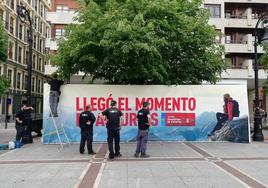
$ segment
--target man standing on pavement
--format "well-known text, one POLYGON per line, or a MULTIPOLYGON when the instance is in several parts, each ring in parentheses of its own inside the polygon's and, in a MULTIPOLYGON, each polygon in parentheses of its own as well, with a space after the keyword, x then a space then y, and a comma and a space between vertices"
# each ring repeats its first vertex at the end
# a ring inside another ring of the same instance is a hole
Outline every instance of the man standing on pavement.
POLYGON ((23 137, 23 136, 27 136, 28 138, 27 144, 32 142, 32 138, 31 131, 32 130, 31 125, 31 110, 34 110, 33 107, 29 106, 28 107, 24 101, 24 104, 21 105, 21 108, 19 112, 18 111, 15 117, 16 117, 16 125, 15 125, 17 133, 16 134, 16 141, 20 141, 23 137))
POLYGON ((114 157, 119 157, 123 156, 120 153, 120 144, 119 146, 120 140, 120 133, 122 118, 123 113, 116 107, 117 102, 113 100, 110 105, 111 107, 102 112, 103 118, 106 123, 107 131, 108 138, 107 139, 109 151, 109 159, 113 161, 114 157), (115 150, 114 152, 113 143, 113 139, 115 143, 115 150))
POLYGON ((91 111, 91 106, 89 105, 86 106, 86 111, 85 111, 80 114, 79 121, 79 126, 81 129, 81 136, 80 149, 80 153, 82 154, 84 153, 85 143, 86 141, 87 143, 88 154, 92 155, 96 154, 93 150, 92 146, 93 138, 93 126, 96 119, 94 115, 91 111))
POLYGON ((49 80, 50 89, 50 93, 49 100, 50 107, 52 114, 53 117, 58 117, 57 111, 59 95, 60 95, 60 90, 61 84, 62 86, 64 82, 62 80, 58 80, 58 77, 56 72, 53 76, 53 78, 50 82, 49 80))
POLYGON ((148 102, 144 102, 143 104, 143 108, 139 110, 137 114, 138 124, 137 144, 136 151, 134 155, 135 157, 139 157, 140 154, 140 157, 150 157, 146 152, 148 137, 149 130, 150 124, 150 119, 149 104, 148 102))
POLYGON ((25 128, 25 115, 24 108, 27 106, 23 104, 23 106, 22 104, 19 112, 17 112, 17 113, 15 117, 16 117, 16 121, 15 125, 16 131, 16 141, 20 141, 22 138, 25 128))

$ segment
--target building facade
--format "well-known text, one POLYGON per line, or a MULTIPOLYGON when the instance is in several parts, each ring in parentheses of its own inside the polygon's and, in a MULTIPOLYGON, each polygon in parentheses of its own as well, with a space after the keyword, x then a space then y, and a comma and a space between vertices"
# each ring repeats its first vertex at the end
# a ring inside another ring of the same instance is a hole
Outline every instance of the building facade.
MULTIPOLYGON (((210 11, 211 17, 209 23, 214 26, 217 30, 222 32, 223 36, 219 40, 225 47, 226 51, 226 55, 225 57, 229 65, 228 69, 222 74, 223 81, 235 81, 242 80, 247 82, 248 88, 248 98, 250 114, 252 114, 254 99, 254 42, 254 30, 257 20, 263 13, 268 11, 268 0, 204 0, 204 7, 210 11)), ((52 29, 51 36, 52 40, 48 39, 47 46, 51 49, 52 53, 56 53, 57 47, 56 43, 54 39, 64 36, 64 27, 68 24, 73 22, 72 19, 75 14, 73 13, 79 8, 75 0, 51 0, 51 10, 48 14, 48 20, 51 24, 52 29)), ((260 89, 260 105, 263 109, 268 110, 268 108, 265 91, 266 82, 267 78, 267 74, 261 66, 259 71, 260 89)), ((57 69, 51 65, 46 65, 46 74, 50 74, 57 69)), ((81 79, 77 76, 72 78, 71 83, 81 83, 81 79)), ((258 52, 260 56, 263 52, 262 47, 258 46, 258 52)))
MULTIPOLYGON (((254 31, 257 21, 263 13, 268 12, 268 0, 204 0, 204 7, 210 11, 211 16, 209 23, 214 26, 217 30, 222 32, 223 36, 220 40, 225 47, 226 53, 225 57, 228 63, 228 70, 222 74, 223 80, 246 80, 248 87, 248 98, 250 113, 253 116, 253 108, 255 95, 254 92, 254 44, 255 40, 254 31)), ((260 108, 267 110, 267 103, 265 91, 266 86, 267 74, 264 69, 260 65, 259 75, 260 89, 259 87, 260 95, 260 108)), ((259 56, 264 52, 262 48, 259 45, 257 50, 259 56)))
POLYGON ((19 109, 21 102, 26 99, 25 95, 27 87, 27 64, 29 57, 29 48, 27 34, 29 27, 26 23, 22 23, 19 19, 16 12, 16 5, 24 5, 30 13, 33 25, 33 39, 32 72, 32 94, 33 98, 32 100, 37 114, 42 114, 42 102, 43 84, 46 80, 46 76, 44 74, 44 69, 46 62, 46 55, 48 51, 45 46, 46 39, 50 34, 50 26, 46 20, 46 16, 49 9, 48 0, 0 0, 0 17, 8 34, 8 57, 7 61, 0 64, 0 70, 1 74, 6 76, 11 82, 11 86, 8 93, 1 99, 0 112, 1 115, 6 114, 6 110, 9 115, 15 114, 19 109))
MULTIPOLYGON (((56 40, 62 37, 64 37, 65 32, 65 28, 68 24, 73 23, 73 19, 75 15, 76 10, 78 10, 78 4, 76 0, 51 0, 50 8, 51 6, 51 8, 47 15, 47 21, 50 23, 51 27, 51 31, 50 36, 51 37, 47 38, 46 47, 50 49, 50 54, 55 54, 57 49, 57 44, 56 40)), ((55 67, 53 62, 50 62, 49 64, 45 66, 45 74, 50 75, 54 72, 56 71, 56 67, 55 67)))
MULTIPOLYGON (((65 32, 65 28, 68 24, 73 23, 77 23, 72 19, 76 16, 76 12, 79 8, 79 5, 77 0, 51 0, 51 8, 47 15, 47 21, 50 23, 51 27, 51 34, 49 38, 47 39, 46 46, 50 51, 51 54, 55 54, 57 50, 57 42, 56 40, 62 37, 64 37, 65 32)), ((68 82, 68 83, 75 84, 88 83, 90 80, 89 76, 84 78, 84 74, 82 72, 80 73, 72 76, 68 82)), ((54 66, 54 62, 50 61, 46 66, 45 64, 45 73, 46 75, 50 75, 58 69, 54 66)), ((98 80, 94 83, 103 83, 103 81, 99 80, 98 80)))

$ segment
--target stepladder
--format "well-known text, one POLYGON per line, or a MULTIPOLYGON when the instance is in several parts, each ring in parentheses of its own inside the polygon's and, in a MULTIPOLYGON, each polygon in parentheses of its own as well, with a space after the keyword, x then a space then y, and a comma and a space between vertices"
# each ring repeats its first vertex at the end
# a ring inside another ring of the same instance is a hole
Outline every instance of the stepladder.
POLYGON ((70 143, 70 141, 67 134, 66 133, 63 122, 62 121, 61 116, 59 115, 55 117, 53 114, 51 109, 49 105, 49 116, 46 118, 51 119, 51 121, 53 125, 54 131, 51 132, 50 135, 56 134, 58 139, 58 143, 60 144, 61 148, 63 148, 65 144, 66 145, 69 145, 70 143))

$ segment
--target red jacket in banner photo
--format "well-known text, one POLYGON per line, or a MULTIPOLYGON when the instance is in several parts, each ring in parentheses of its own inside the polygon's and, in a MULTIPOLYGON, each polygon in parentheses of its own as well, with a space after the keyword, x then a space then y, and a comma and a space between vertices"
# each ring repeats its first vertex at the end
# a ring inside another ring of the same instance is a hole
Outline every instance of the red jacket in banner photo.
POLYGON ((234 104, 233 106, 233 100, 231 96, 226 103, 225 103, 223 107, 224 107, 224 113, 228 115, 228 119, 230 122, 233 118, 233 108, 234 104))

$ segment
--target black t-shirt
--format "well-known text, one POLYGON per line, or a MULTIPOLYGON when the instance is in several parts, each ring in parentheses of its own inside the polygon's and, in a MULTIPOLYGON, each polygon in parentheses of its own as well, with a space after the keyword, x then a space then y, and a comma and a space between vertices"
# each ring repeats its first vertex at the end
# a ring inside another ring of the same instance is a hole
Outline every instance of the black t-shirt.
POLYGON ((109 108, 102 112, 103 115, 107 117, 108 121, 107 124, 107 128, 110 129, 118 129, 120 125, 120 117, 124 114, 117 108, 109 108))
POLYGON ((95 123, 96 118, 95 117, 93 113, 89 111, 85 111, 81 113, 79 119, 79 126, 81 129, 92 128, 94 123, 95 123), (91 122, 90 125, 86 124, 89 120, 91 122))
POLYGON ((21 121, 22 121, 22 123, 18 123, 20 122, 16 121, 16 126, 23 126, 25 123, 25 112, 24 111, 21 111, 17 112, 18 113, 14 116, 17 118, 21 121))
POLYGON ((145 109, 143 108, 139 110, 137 114, 138 123, 138 127, 140 130, 144 130, 149 129, 150 124, 149 126, 148 116, 150 113, 148 109, 145 109))
POLYGON ((63 85, 64 82, 60 80, 54 79, 50 81, 49 82, 50 86, 51 86, 50 90, 53 91, 60 91, 60 86, 63 85))

